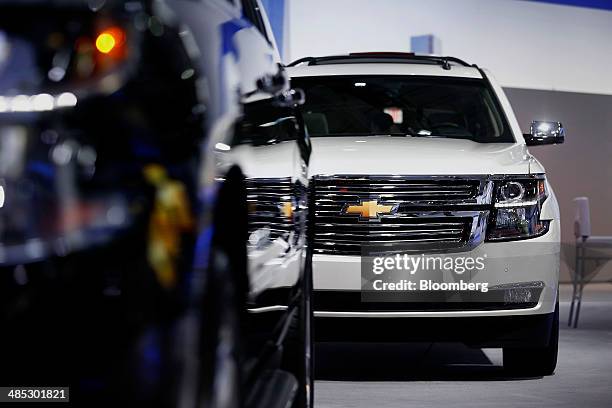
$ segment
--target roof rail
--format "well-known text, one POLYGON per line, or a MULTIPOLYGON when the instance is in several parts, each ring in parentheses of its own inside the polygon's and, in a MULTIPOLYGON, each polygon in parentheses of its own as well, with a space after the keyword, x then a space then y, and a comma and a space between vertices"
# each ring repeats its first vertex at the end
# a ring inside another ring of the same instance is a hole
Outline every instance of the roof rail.
POLYGON ((359 53, 352 53, 345 55, 341 55, 317 57, 305 57, 294 61, 287 65, 289 68, 306 62, 309 66, 314 65, 321 65, 339 63, 361 63, 365 62, 372 63, 380 63, 389 60, 396 62, 412 63, 425 62, 441 65, 444 70, 451 70, 451 63, 458 64, 467 67, 477 67, 458 58, 445 56, 418 55, 413 53, 393 52, 361 52, 359 53))

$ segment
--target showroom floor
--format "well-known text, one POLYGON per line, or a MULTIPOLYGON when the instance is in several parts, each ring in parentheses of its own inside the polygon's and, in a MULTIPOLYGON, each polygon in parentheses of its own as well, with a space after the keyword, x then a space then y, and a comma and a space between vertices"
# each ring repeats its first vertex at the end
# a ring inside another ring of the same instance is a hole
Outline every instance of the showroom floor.
POLYGON ((581 316, 580 327, 576 330, 566 328, 571 286, 563 285, 561 289, 561 326, 559 360, 555 375, 543 378, 519 379, 505 377, 501 367, 501 350, 473 350, 458 344, 416 344, 406 345, 384 344, 323 344, 317 346, 317 363, 316 408, 376 407, 383 408, 432 407, 519 407, 556 408, 573 407, 612 407, 612 283, 587 285, 581 316))

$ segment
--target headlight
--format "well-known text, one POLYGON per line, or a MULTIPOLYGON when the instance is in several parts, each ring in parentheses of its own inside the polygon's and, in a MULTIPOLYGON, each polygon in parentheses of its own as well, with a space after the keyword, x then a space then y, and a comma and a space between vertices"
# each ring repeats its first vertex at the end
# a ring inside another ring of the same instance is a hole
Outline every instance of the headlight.
POLYGON ((540 219, 541 207, 547 197, 546 182, 544 175, 536 176, 509 176, 495 182, 494 199, 494 208, 490 221, 486 240, 492 241, 513 240, 531 238, 545 234, 549 226, 549 221, 540 219))

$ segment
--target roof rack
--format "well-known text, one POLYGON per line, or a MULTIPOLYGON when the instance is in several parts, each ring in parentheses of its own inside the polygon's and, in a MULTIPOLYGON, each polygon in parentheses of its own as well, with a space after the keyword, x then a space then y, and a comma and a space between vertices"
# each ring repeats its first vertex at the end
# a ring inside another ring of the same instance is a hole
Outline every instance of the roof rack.
POLYGON ((441 65, 444 70, 451 70, 451 63, 458 64, 467 67, 477 67, 476 65, 472 65, 458 58, 445 56, 418 55, 413 53, 393 52, 361 52, 359 53, 352 53, 345 55, 341 55, 318 57, 305 57, 292 62, 286 66, 292 67, 306 62, 309 66, 316 65, 323 65, 339 63, 379 63, 391 60, 401 63, 428 63, 441 65))

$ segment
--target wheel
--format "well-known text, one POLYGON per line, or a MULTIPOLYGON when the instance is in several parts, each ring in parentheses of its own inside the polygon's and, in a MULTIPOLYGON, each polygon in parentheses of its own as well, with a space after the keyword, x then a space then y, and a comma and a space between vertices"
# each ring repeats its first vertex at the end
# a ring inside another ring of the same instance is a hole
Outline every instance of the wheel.
POLYGON ((283 368, 289 371, 295 376, 298 381, 298 387, 293 404, 293 408, 309 408, 313 407, 314 401, 314 361, 313 330, 312 287, 312 272, 311 254, 307 250, 304 272, 301 283, 300 288, 301 293, 297 313, 294 314, 291 326, 286 343, 283 355, 283 368))
POLYGON ((549 342, 547 346, 534 348, 503 348, 503 361, 504 369, 513 374, 523 376, 544 376, 553 374, 556 368, 558 351, 559 327, 559 303, 557 302, 553 317, 553 322, 549 342))

